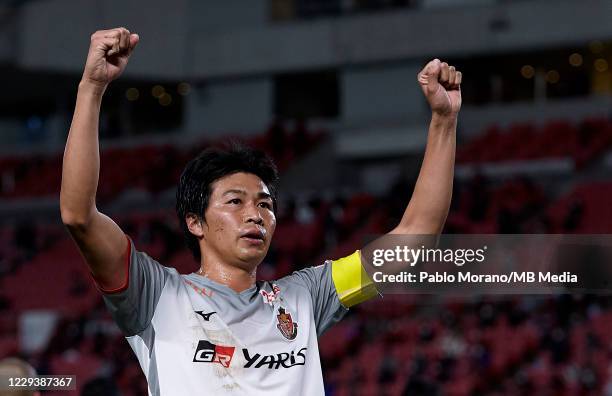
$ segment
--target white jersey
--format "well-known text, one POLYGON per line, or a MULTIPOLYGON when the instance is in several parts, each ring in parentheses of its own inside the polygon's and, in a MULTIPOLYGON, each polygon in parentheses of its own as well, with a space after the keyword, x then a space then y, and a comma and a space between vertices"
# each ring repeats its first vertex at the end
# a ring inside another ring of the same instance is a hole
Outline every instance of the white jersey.
POLYGON ((273 282, 260 282, 240 293, 198 274, 180 275, 175 269, 164 267, 144 253, 134 250, 130 241, 127 285, 123 291, 104 294, 104 300, 136 355, 148 382, 149 395, 309 395, 324 395, 324 388, 317 341, 317 336, 342 318, 347 310, 340 302, 332 279, 331 262, 315 267, 304 269, 273 282))

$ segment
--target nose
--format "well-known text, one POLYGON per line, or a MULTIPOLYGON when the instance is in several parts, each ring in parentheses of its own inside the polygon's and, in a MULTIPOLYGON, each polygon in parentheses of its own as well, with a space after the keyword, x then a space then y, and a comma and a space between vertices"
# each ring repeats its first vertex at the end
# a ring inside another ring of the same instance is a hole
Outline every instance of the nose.
POLYGON ((252 222, 256 224, 261 225, 263 224, 263 218, 258 208, 255 204, 245 205, 245 223, 252 222))

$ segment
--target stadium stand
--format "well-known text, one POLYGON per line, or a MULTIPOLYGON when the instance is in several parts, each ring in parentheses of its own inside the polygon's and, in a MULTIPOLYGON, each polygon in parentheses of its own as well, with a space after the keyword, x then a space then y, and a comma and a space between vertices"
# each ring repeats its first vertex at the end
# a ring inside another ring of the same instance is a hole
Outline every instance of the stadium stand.
MULTIPOLYGON (((405 296, 385 295, 383 304, 375 300, 356 307, 346 319, 332 329, 319 341, 328 394, 333 395, 413 395, 536 394, 553 395, 602 394, 612 389, 608 374, 612 353, 608 346, 606 333, 612 324, 612 309, 605 297, 563 295, 534 298, 525 297, 452 300, 427 296, 430 301, 423 305, 423 296, 405 296)), ((144 395, 147 386, 138 364, 108 314, 75 247, 58 224, 3 224, 0 231, 0 357, 18 354, 27 355, 41 374, 76 373, 80 379, 79 387, 99 377, 113 377, 122 395, 144 395), (36 352, 26 353, 18 336, 19 317, 30 310, 54 310, 59 316, 49 343, 36 352)), ((506 233, 529 232, 552 233, 610 233, 612 183, 585 181, 565 190, 549 190, 525 176, 497 180, 478 175, 456 184, 455 201, 445 231, 452 233, 506 233)), ((304 201, 282 200, 274 244, 259 273, 263 278, 275 278, 330 257, 340 257, 358 247, 365 236, 384 232, 400 215, 409 182, 400 179, 385 197, 361 193, 328 197, 315 195, 304 201)), ((541 156, 570 156, 582 164, 592 161, 610 146, 610 122, 603 120, 586 120, 577 126, 564 122, 547 123, 543 128, 518 124, 503 133, 493 128, 460 149, 462 161, 534 160, 537 156, 514 142, 531 138, 537 147, 549 147, 541 156), (593 131, 585 146, 577 142, 580 129, 593 131), (564 139, 553 139, 554 131, 563 135, 564 139)), ((194 153, 166 145, 105 150, 102 161, 109 165, 108 173, 124 177, 103 179, 101 186, 107 201, 117 197, 132 180, 139 180, 138 187, 153 194, 171 188, 182 164, 194 153), (155 167, 159 173, 138 166, 139 161, 155 167)), ((171 209, 126 212, 116 218, 141 250, 184 273, 192 272, 197 266, 182 244, 177 221, 171 209)), ((5 198, 53 194, 57 187, 58 157, 43 159, 2 159, 2 173, 12 172, 18 181, 12 191, 2 191, 5 198)), ((267 133, 250 142, 272 152, 267 133)), ((324 135, 318 133, 309 138, 312 148, 324 135)), ((301 154, 293 153, 287 156, 292 162, 301 154)))

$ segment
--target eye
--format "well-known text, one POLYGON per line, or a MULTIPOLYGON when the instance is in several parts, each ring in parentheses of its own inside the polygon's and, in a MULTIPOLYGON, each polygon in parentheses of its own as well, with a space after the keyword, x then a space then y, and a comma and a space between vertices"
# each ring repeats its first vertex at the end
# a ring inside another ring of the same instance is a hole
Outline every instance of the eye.
POLYGON ((241 199, 237 198, 234 198, 227 202, 231 204, 236 204, 236 205, 241 203, 241 199))
POLYGON ((272 208, 271 204, 268 202, 260 202, 259 204, 260 206, 271 210, 272 208))

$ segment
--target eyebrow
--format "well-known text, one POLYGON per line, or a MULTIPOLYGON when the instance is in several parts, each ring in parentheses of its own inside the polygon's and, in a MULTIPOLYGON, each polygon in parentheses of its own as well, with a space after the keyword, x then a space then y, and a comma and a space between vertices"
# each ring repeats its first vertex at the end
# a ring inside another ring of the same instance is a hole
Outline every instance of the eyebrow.
MULTIPOLYGON (((231 189, 226 191, 221 195, 224 196, 234 193, 235 194, 243 195, 246 195, 246 191, 238 189, 231 189)), ((263 192, 258 192, 257 194, 257 198, 262 199, 272 199, 271 195, 269 193, 263 192)))

